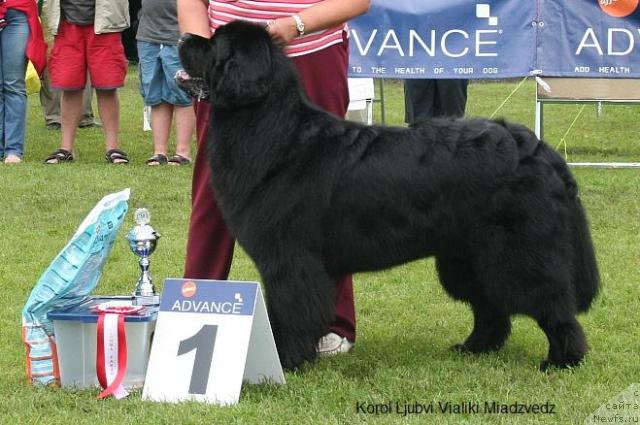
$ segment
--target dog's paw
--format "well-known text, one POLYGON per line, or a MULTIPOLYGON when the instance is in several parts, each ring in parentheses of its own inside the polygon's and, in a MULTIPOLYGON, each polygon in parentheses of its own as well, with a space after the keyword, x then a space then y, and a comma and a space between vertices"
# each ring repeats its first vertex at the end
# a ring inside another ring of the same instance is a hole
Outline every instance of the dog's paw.
POLYGON ((458 343, 451 346, 450 349, 451 351, 459 353, 471 353, 472 351, 466 346, 462 343, 458 343))
POLYGON ((543 361, 539 363, 539 370, 542 372, 549 372, 549 369, 554 366, 550 361, 546 360, 543 361))
POLYGON ((313 362, 317 360, 317 356, 316 354, 315 347, 312 347, 312 350, 293 350, 287 351, 283 350, 279 350, 280 361, 282 366, 285 370, 293 371, 301 369, 305 364, 313 362))
POLYGON ((562 361, 552 361, 548 359, 541 362, 539 366, 539 370, 543 372, 549 372, 553 369, 562 370, 572 369, 578 366, 582 363, 582 358, 577 359, 575 358, 573 359, 565 359, 562 361))

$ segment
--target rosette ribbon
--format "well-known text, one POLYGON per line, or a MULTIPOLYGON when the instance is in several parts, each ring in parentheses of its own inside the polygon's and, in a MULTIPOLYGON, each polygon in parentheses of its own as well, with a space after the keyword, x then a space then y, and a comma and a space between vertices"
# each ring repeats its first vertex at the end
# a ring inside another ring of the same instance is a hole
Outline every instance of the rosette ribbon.
POLYGON ((97 330, 97 342, 96 371, 98 380, 103 390, 96 398, 101 399, 112 395, 117 399, 121 399, 129 395, 123 384, 127 367, 127 349, 125 323, 125 315, 137 314, 144 306, 135 306, 128 304, 111 303, 107 302, 95 307, 98 313, 97 330))

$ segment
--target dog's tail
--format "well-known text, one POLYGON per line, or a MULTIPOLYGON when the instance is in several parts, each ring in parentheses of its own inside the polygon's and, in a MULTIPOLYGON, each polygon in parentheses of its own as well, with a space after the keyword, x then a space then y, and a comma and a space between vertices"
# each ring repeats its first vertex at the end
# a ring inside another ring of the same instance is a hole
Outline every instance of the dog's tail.
POLYGON ((583 312, 588 310, 599 289, 600 281, 596 258, 586 214, 578 194, 578 186, 565 161, 560 155, 541 141, 536 153, 551 165, 565 183, 570 204, 571 212, 571 241, 573 248, 573 270, 572 282, 578 311, 583 312))
POLYGON ((587 311, 598 292, 600 284, 600 279, 594 249, 585 212, 579 197, 575 198, 573 231, 574 247, 574 259, 573 282, 576 298, 578 311, 581 312, 587 311))
POLYGON ((588 310, 599 289, 600 283, 598 268, 586 214, 578 194, 578 186, 565 161, 560 155, 546 144, 538 139, 536 135, 527 127, 517 124, 498 121, 506 127, 517 142, 520 160, 532 155, 540 157, 552 167, 564 183, 571 210, 571 242, 574 254, 572 283, 578 311, 583 312, 588 310))

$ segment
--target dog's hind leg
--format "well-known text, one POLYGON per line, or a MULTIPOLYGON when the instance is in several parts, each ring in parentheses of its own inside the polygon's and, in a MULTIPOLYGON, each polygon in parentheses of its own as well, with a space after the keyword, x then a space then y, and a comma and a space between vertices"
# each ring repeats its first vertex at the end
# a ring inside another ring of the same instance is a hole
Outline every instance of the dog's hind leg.
POLYGON ((549 351, 548 358, 540 364, 540 369, 544 371, 553 366, 563 368, 579 365, 588 349, 585 336, 581 326, 575 317, 570 316, 565 318, 544 318, 537 321, 539 325, 545 333, 549 342, 549 351))
POLYGON ((268 261, 264 267, 257 264, 263 278, 269 315, 282 366, 287 369, 296 368, 306 361, 313 361, 316 357, 316 345, 320 337, 326 333, 334 316, 336 291, 335 280, 328 275, 319 259, 313 256, 296 252, 286 259, 268 261))
POLYGON ((511 328, 509 316, 501 309, 492 304, 483 293, 481 284, 476 273, 471 266, 468 256, 437 256, 436 263, 440 279, 445 289, 453 298, 470 303, 474 317, 474 326, 472 332, 466 339, 464 343, 454 345, 452 349, 465 352, 480 353, 494 351, 500 349, 510 333, 511 328))

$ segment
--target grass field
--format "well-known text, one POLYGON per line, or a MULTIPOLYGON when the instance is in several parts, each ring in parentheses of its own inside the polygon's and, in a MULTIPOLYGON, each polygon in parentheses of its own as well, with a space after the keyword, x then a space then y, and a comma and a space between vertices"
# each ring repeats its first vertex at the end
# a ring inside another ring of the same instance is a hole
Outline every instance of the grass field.
MULTIPOLYGON (((287 386, 244 386, 238 406, 220 407, 191 403, 173 405, 142 402, 137 392, 124 401, 94 399, 97 392, 28 387, 24 374, 24 350, 20 340, 20 310, 38 278, 87 213, 102 196, 129 186, 132 190, 130 210, 143 206, 151 210, 153 226, 163 235, 152 261, 152 272, 160 287, 163 278, 181 276, 189 211, 191 167, 146 167, 143 161, 152 153, 149 133, 142 132, 142 104, 137 89, 137 75, 132 67, 126 88, 121 92, 123 147, 133 159, 129 166, 109 166, 105 163, 101 132, 95 128, 78 132, 77 159, 73 164, 46 167, 40 161, 58 146, 59 132, 45 130, 36 97, 30 98, 26 162, 17 166, 0 165, 2 215, 0 219, 0 424, 274 424, 341 423, 534 424, 582 424, 587 416, 612 397, 640 381, 639 326, 640 319, 639 260, 640 170, 574 170, 591 223, 604 287, 589 313, 580 317, 592 348, 583 365, 575 370, 540 373, 536 367, 546 354, 547 340, 531 319, 515 317, 512 336, 500 352, 476 357, 451 353, 447 348, 467 336, 473 322, 467 306, 451 301, 439 286, 432 260, 419 261, 383 272, 355 275, 358 339, 353 354, 323 360, 296 373, 287 373, 287 386), (357 411, 358 403, 436 404, 441 402, 553 403, 555 414, 426 414, 403 417, 395 413, 374 415, 357 411)), ((588 105, 565 138, 570 161, 637 161, 640 157, 640 109, 630 106, 607 106, 601 117, 588 105)), ((139 270, 121 232, 95 293, 102 294, 123 294, 131 292, 139 270)), ((519 82, 479 82, 470 85, 468 116, 490 116, 519 82)), ((528 80, 497 115, 532 126, 534 118, 534 83, 528 80)), ((580 105, 548 106, 546 110, 546 139, 556 147, 580 110, 580 105)), ((403 113, 401 83, 388 80, 385 86, 387 123, 401 125, 403 113)), ((260 279, 251 262, 241 250, 237 250, 231 277, 240 280, 260 279)), ((133 220, 130 213, 122 229, 130 229, 133 220)))

